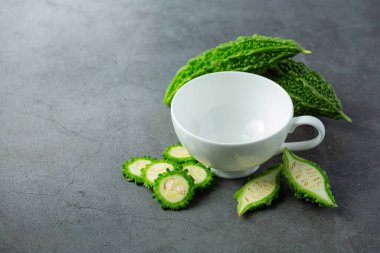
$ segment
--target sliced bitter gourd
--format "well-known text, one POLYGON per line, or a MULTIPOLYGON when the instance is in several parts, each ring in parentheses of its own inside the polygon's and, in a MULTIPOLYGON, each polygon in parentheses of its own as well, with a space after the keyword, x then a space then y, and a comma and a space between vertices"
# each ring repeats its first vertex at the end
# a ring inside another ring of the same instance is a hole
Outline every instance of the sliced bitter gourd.
POLYGON ((144 180, 144 185, 148 188, 152 188, 154 184, 154 181, 158 178, 159 174, 165 173, 168 168, 171 171, 179 167, 178 166, 177 164, 171 161, 163 160, 156 160, 144 168, 142 169, 141 173, 142 177, 144 180))
POLYGON ((321 206, 333 207, 337 207, 337 205, 330 189, 328 178, 324 170, 314 163, 310 161, 297 156, 285 148, 283 154, 284 168, 282 172, 286 182, 293 191, 296 197, 305 199, 308 201, 319 204, 321 206))
POLYGON ((195 161, 195 160, 183 145, 179 144, 175 144, 168 147, 166 149, 163 153, 163 156, 165 159, 174 161, 178 163, 181 163, 191 161, 195 161))
POLYGON ((167 209, 180 209, 186 207, 189 203, 193 196, 195 187, 193 178, 187 174, 186 170, 175 170, 173 171, 167 170, 164 174, 160 174, 158 178, 156 179, 153 190, 154 191, 153 196, 160 203, 162 208, 167 209))
POLYGON ((237 211, 239 216, 243 215, 243 214, 249 210, 253 210, 266 205, 269 206, 275 198, 277 198, 279 193, 280 187, 280 180, 282 165, 276 165, 269 168, 265 171, 258 175, 250 179, 240 190, 235 193, 234 197, 238 202, 237 211))
POLYGON ((125 178, 129 181, 133 181, 137 183, 143 183, 144 181, 141 174, 141 170, 154 161, 156 159, 146 156, 143 157, 134 157, 127 161, 123 164, 122 173, 125 178))
POLYGON ((213 175, 209 168, 206 167, 200 163, 196 162, 188 162, 184 164, 183 163, 182 168, 188 170, 187 174, 191 176, 194 180, 195 187, 199 189, 203 189, 208 187, 211 183, 213 179, 213 175))

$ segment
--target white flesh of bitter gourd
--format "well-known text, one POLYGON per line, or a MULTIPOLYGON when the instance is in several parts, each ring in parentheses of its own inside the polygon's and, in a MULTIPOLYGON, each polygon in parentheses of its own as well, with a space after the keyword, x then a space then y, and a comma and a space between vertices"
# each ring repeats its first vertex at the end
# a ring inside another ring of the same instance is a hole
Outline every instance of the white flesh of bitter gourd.
POLYGON ((213 179, 213 175, 209 168, 206 167, 200 163, 194 162, 187 162, 189 163, 182 164, 182 168, 186 170, 187 170, 187 174, 191 176, 194 180, 194 185, 195 183, 196 188, 200 189, 208 187, 211 183, 213 179))
POLYGON ((270 205, 274 199, 278 197, 280 186, 281 165, 277 165, 271 167, 265 171, 249 180, 239 191, 235 193, 235 198, 238 202, 237 211, 239 216, 250 210, 256 209, 265 205, 270 205))
POLYGON ((174 161, 178 163, 181 163, 195 160, 188 151, 185 147, 180 144, 177 144, 170 146, 164 151, 163 156, 166 159, 174 161))
POLYGON ((327 175, 323 169, 316 164, 310 161, 300 157, 285 149, 283 156, 284 164, 283 175, 287 183, 294 192, 296 197, 305 199, 318 204, 322 206, 333 207, 337 207, 337 205, 330 189, 330 186, 327 175))
POLYGON ((170 202, 175 203, 180 201, 184 199, 189 189, 189 185, 187 181, 182 177, 177 175, 174 175, 164 179, 161 183, 159 187, 161 193, 166 200, 170 202))
POLYGON ((146 187, 150 188, 154 186, 154 182, 158 177, 159 175, 163 173, 168 169, 171 171, 175 169, 176 165, 172 162, 163 160, 159 160, 150 164, 142 170, 142 174, 144 179, 144 183, 146 187))
POLYGON ((136 157, 132 158, 124 163, 122 171, 123 175, 130 181, 134 181, 137 183, 143 183, 144 181, 141 173, 142 169, 153 162, 154 160, 153 158, 146 156, 142 157, 136 157))
POLYGON ((153 196, 160 203, 162 208, 167 209, 181 209, 186 207, 190 202, 194 195, 194 191, 195 187, 193 178, 188 175, 186 170, 175 170, 171 171, 167 169, 165 173, 159 175, 155 182, 153 190, 154 191, 153 196))

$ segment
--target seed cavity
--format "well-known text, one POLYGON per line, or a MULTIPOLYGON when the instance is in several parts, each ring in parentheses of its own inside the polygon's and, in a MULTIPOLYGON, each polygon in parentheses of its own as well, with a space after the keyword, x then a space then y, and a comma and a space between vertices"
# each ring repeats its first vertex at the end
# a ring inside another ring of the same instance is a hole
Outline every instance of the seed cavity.
POLYGON ((322 179, 321 178, 316 170, 308 165, 308 164, 293 162, 291 165, 291 169, 293 176, 298 183, 308 189, 314 189, 320 187, 322 179))
POLYGON ((174 184, 174 180, 173 178, 169 178, 168 181, 167 179, 164 185, 164 189, 167 190, 171 190, 174 184))
POLYGON ((179 184, 176 188, 176 190, 179 194, 184 195, 185 194, 185 190, 184 186, 180 185, 179 184))
POLYGON ((160 191, 167 201, 174 203, 176 203, 184 199, 187 194, 188 194, 189 188, 188 182, 181 176, 177 175, 173 175, 173 176, 168 177, 161 182, 160 187, 160 191))

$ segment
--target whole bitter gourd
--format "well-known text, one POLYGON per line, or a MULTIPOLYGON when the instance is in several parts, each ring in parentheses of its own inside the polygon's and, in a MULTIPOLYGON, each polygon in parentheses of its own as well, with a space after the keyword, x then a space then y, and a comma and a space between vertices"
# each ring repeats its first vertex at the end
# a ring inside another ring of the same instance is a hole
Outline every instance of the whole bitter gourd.
POLYGON ((239 37, 234 41, 223 43, 216 47, 208 50, 189 60, 185 66, 181 67, 172 80, 166 91, 164 99, 165 104, 170 105, 173 98, 178 89, 184 85, 188 81, 204 74, 221 71, 239 71, 252 72, 256 70, 267 66, 276 62, 293 56, 299 53, 310 53, 310 51, 303 49, 298 43, 293 40, 271 37, 256 34, 252 36, 239 37))
POLYGON ((284 150, 283 157, 284 167, 282 173, 286 182, 293 191, 296 197, 301 199, 305 199, 308 201, 319 204, 320 206, 333 207, 337 207, 337 205, 330 189, 328 178, 324 170, 314 163, 310 161, 297 156, 285 148, 284 150))
POLYGON ((153 196, 161 205, 162 209, 181 209, 187 206, 194 195, 195 186, 193 178, 188 175, 186 170, 176 170, 172 171, 168 170, 164 173, 159 175, 155 182, 153 189, 153 196))
POLYGON ((275 198, 277 198, 279 193, 280 187, 280 180, 282 165, 278 164, 271 167, 266 170, 260 174, 251 178, 241 189, 234 194, 235 199, 238 201, 237 211, 239 216, 243 215, 246 211, 253 210, 265 206, 269 206, 275 198))
POLYGON ((295 115, 303 115, 307 114, 317 116, 324 116, 336 119, 342 118, 351 123, 351 119, 342 111, 342 105, 335 93, 331 84, 324 79, 319 73, 308 68, 304 63, 296 61, 292 59, 286 59, 270 66, 253 72, 264 76, 272 80, 280 85, 285 89, 292 99, 294 106, 294 111, 295 115))

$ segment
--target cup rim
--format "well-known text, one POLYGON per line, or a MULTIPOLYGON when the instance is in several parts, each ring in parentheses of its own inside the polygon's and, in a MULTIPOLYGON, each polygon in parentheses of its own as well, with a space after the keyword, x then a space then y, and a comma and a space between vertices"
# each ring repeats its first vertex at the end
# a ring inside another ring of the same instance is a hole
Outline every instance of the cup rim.
POLYGON ((221 71, 219 72, 215 72, 202 75, 195 78, 191 80, 186 83, 177 91, 172 100, 171 107, 171 115, 172 121, 186 133, 192 137, 198 140, 203 142, 221 146, 240 146, 263 142, 276 135, 284 129, 288 124, 294 115, 294 106, 290 96, 285 89, 275 82, 263 76, 251 73, 240 71, 221 71), (181 124, 179 122, 175 116, 174 111, 174 107, 175 101, 178 96, 177 95, 180 90, 186 86, 191 85, 191 83, 207 76, 224 74, 227 73, 242 75, 247 75, 259 77, 263 79, 267 82, 281 90, 286 96, 292 108, 290 114, 286 123, 279 128, 271 134, 261 139, 242 142, 220 142, 201 137, 193 133, 187 129, 181 124))

